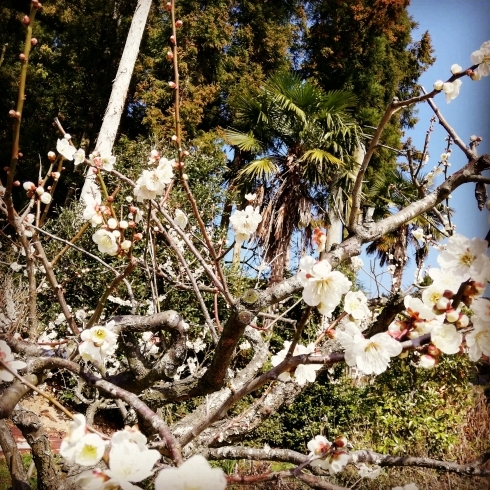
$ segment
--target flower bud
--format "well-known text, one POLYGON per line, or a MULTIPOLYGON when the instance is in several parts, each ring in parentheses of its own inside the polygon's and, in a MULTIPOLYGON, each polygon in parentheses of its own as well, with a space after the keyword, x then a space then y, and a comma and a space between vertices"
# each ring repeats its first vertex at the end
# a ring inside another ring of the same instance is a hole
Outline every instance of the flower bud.
POLYGON ((172 135, 171 140, 175 142, 176 140, 177 142, 178 137, 177 139, 177 135, 172 135))
POLYGON ((41 202, 45 203, 43 204, 48 204, 52 201, 52 197, 50 193, 44 192, 40 197, 41 202))
MULTIPOLYGON (((152 149, 150 154, 151 158, 155 159, 159 158, 160 155, 158 150, 154 149, 152 149)), ((169 84, 172 83, 174 82, 169 82, 169 84)))
POLYGON ((174 35, 171 35, 170 37, 170 41, 172 44, 176 44, 175 43, 176 40, 174 35))
POLYGON ((429 355, 422 355, 420 359, 419 366, 419 367, 427 369, 429 369, 433 368, 437 364, 437 360, 433 357, 429 355))
POLYGON ((128 222, 128 227, 130 228, 134 228, 136 227, 136 223, 135 222, 131 220, 131 221, 128 222))
POLYGON ((20 158, 18 159, 23 158, 23 153, 22 152, 18 152, 18 158, 20 158))
POLYGON ((51 174, 52 178, 56 181, 58 180, 60 176, 60 172, 52 172, 51 174))
POLYGON ((20 181, 16 180, 18 181, 14 181, 13 184, 13 186, 17 187, 20 186, 20 181))
POLYGON ((436 303, 434 307, 434 309, 438 314, 445 312, 450 306, 450 301, 449 299, 445 297, 441 297, 436 303))
POLYGON ((127 221, 123 220, 122 219, 119 223, 119 228, 125 230, 123 229, 127 229, 129 225, 127 221))
POLYGON ((33 182, 27 181, 28 182, 24 182, 23 186, 26 191, 34 191, 36 188, 35 184, 33 182))
POLYGON ((434 82, 433 86, 435 90, 440 91, 443 89, 444 82, 441 80, 436 80, 438 81, 434 82))
POLYGON ((334 441, 334 445, 340 448, 348 446, 347 445, 348 441, 346 437, 344 436, 338 436, 334 441))
POLYGON ((467 315, 463 314, 460 314, 458 319, 455 323, 456 327, 461 328, 465 328, 467 327, 469 323, 469 319, 467 315))
POLYGON ((49 151, 47 155, 49 160, 52 162, 56 160, 56 156, 55 152, 51 151, 49 151))
POLYGON ((40 186, 36 188, 36 193, 40 196, 45 192, 44 188, 41 186, 40 186))
POLYGON ((168 61, 172 61, 173 59, 173 55, 172 51, 168 51, 167 50, 166 57, 168 61))
POLYGON ((421 335, 415 330, 413 330, 408 333, 408 338, 411 340, 413 340, 419 337, 421 335))
POLYGON ((446 319, 449 323, 453 323, 457 321, 459 318, 459 312, 452 308, 446 311, 446 319))
POLYGON ((167 11, 171 11, 172 7, 172 6, 171 2, 167 2, 165 6, 165 8, 167 11))
POLYGON ((22 53, 19 55, 19 59, 22 61, 25 61, 26 59, 26 57, 24 53, 22 53))
POLYGON ((473 81, 477 81, 481 80, 481 75, 478 70, 475 70, 470 76, 470 77, 473 81))
POLYGON ((175 89, 177 86, 175 82, 171 81, 168 84, 168 85, 171 89, 175 89))
POLYGON ((452 74, 454 75, 461 72, 462 71, 462 67, 458 64, 453 64, 450 69, 452 74))
POLYGON ((64 135, 64 139, 69 140, 71 139, 71 135, 69 133, 65 133, 64 135))
POLYGON ((31 46, 36 46, 38 42, 37 38, 31 38, 31 46))
POLYGON ((118 221, 116 219, 112 218, 109 218, 107 222, 108 227, 113 230, 118 227, 118 221))
POLYGON ((132 244, 133 243, 129 240, 125 240, 120 244, 121 249, 126 251, 130 249, 132 244))
POLYGON ((430 356, 439 357, 442 353, 435 345, 431 344, 430 344, 427 351, 430 356))
POLYGON ((115 230, 113 231, 112 232, 113 236, 116 236, 114 237, 119 238, 121 236, 121 232, 119 230, 115 230))
POLYGON ((190 151, 184 150, 182 153, 183 156, 185 157, 189 156, 190 153, 188 152, 190 151))
POLYGON ((134 240, 136 241, 140 241, 143 237, 142 233, 136 233, 134 236, 134 240))
POLYGON ((177 20, 175 24, 177 28, 181 28, 183 25, 183 21, 181 20, 177 20))
POLYGON ((27 26, 28 25, 30 24, 30 20, 29 16, 25 15, 22 20, 22 23, 27 26))
POLYGON ((14 110, 10 110, 9 112, 9 116, 13 118, 15 117, 15 112, 14 110))

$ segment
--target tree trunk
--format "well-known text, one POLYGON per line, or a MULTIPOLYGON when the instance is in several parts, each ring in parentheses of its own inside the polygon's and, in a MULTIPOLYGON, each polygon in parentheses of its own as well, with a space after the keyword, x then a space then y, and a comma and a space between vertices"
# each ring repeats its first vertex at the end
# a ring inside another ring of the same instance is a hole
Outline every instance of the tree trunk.
MULTIPOLYGON (((152 2, 151 0, 139 0, 134 14, 124 49, 113 85, 110 98, 98 137, 95 150, 104 155, 111 155, 122 115, 124 110, 126 98, 145 27, 147 19, 152 2)), ((99 187, 96 182, 96 177, 91 168, 89 168, 81 194, 81 198, 86 195, 89 194, 95 197, 100 204, 101 198, 99 187)))

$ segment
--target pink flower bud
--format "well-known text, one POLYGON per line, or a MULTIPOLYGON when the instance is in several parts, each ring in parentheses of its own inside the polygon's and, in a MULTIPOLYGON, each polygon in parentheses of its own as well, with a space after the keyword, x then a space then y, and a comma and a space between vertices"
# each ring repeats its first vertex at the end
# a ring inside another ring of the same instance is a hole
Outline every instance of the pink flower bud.
POLYGON ((13 184, 13 186, 17 187, 20 186, 20 181, 16 180, 18 181, 14 181, 13 184))
POLYGON ((176 44, 175 43, 176 40, 174 35, 171 35, 170 37, 170 41, 172 44, 176 44))
POLYGON ((34 191, 36 188, 35 184, 33 182, 27 181, 28 182, 24 182, 23 186, 26 191, 34 191))
POLYGON ((175 89, 177 86, 175 82, 171 81, 168 84, 169 87, 173 89, 175 89))
POLYGON ((140 241, 143 237, 142 233, 136 233, 134 236, 134 240, 136 241, 140 241))
POLYGON ((55 161, 56 160, 56 156, 55 152, 51 151, 49 151, 47 155, 49 160, 51 161, 55 161))
POLYGON ((30 20, 29 16, 25 15, 22 20, 22 22, 24 25, 28 25, 30 24, 30 20))
POLYGON ((119 223, 119 228, 125 230, 123 229, 127 229, 129 225, 127 221, 123 220, 122 219, 119 223))
POLYGON ((338 436, 334 441, 334 445, 340 448, 342 447, 346 447, 348 442, 347 438, 344 436, 338 436))
POLYGON ((26 57, 24 53, 22 53, 19 55, 19 59, 22 61, 25 61, 26 59, 26 57))
POLYGON ((172 51, 168 51, 167 50, 166 57, 168 61, 172 61, 173 59, 173 55, 172 51))
POLYGON ((31 41, 31 46, 36 46, 38 42, 37 38, 32 38, 31 41))
POLYGON ((429 355, 424 355, 420 357, 419 367, 427 369, 431 369, 432 368, 437 364, 437 360, 433 357, 429 355))
POLYGON ((435 345, 431 344, 430 344, 427 351, 430 356, 439 357, 442 353, 435 345))
POLYGON ((172 6, 171 2, 167 2, 165 6, 165 8, 167 11, 171 11, 172 7, 172 6))
POLYGON ((183 25, 183 21, 181 20, 177 20, 175 24, 177 28, 181 28, 183 25))

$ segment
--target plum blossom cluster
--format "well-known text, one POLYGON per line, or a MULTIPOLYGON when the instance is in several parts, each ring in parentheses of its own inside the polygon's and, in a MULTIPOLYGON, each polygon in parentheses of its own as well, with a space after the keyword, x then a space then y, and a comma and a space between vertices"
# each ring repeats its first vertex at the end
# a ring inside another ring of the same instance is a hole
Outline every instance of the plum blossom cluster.
POLYGON ((471 360, 477 362, 483 355, 490 356, 490 301, 482 297, 486 285, 490 280, 490 258, 486 255, 487 242, 478 238, 469 239, 461 235, 456 234, 449 238, 446 245, 437 260, 440 268, 431 268, 428 273, 433 283, 423 290, 421 299, 407 295, 404 300, 405 310, 400 318, 396 319, 389 327, 389 334, 398 340, 413 339, 425 334, 430 334, 431 343, 420 359, 420 367, 430 368, 436 365, 441 354, 456 354, 466 347, 471 360), (461 304, 472 311, 471 315, 466 314, 461 308, 461 304))
MULTIPOLYGON (((471 63, 474 65, 478 65, 475 70, 466 70, 466 74, 470 76, 472 80, 480 80, 482 76, 486 76, 490 74, 490 41, 487 41, 482 44, 480 48, 472 53, 470 57, 471 63)), ((438 80, 433 85, 435 90, 445 92, 446 102, 449 103, 459 95, 460 90, 462 83, 461 78, 455 79, 457 80, 445 82, 438 80)), ((457 64, 453 64, 451 67, 451 73, 455 75, 463 73, 463 68, 457 64)))
MULTIPOLYGON (((319 363, 318 365, 312 364, 299 364, 294 370, 294 372, 288 371, 281 373, 278 377, 278 379, 285 382, 288 381, 293 380, 301 386, 305 385, 308 382, 314 382, 316 378, 316 371, 322 367, 319 363)), ((291 342, 287 341, 284 344, 284 348, 275 355, 271 356, 271 362, 274 367, 280 364, 285 359, 291 345, 291 342)), ((313 354, 315 350, 315 345, 312 343, 306 346, 299 344, 296 345, 292 354, 294 356, 306 354, 313 354)))
MULTIPOLYGON (((75 414, 68 428, 67 434, 61 443, 60 454, 69 464, 75 464, 86 467, 98 465, 108 449, 108 454, 104 461, 108 464, 106 469, 96 468, 84 471, 77 477, 77 482, 83 490, 104 490, 120 488, 126 490, 138 490, 142 488, 134 485, 152 476, 155 471, 154 467, 161 457, 159 451, 147 448, 147 439, 137 428, 127 427, 113 434, 110 441, 105 441, 97 433, 88 433, 85 417, 81 414, 75 414)), ((210 467, 206 459, 201 456, 193 456, 178 468, 171 468, 160 471, 155 480, 155 490, 162 490, 171 488, 177 490, 184 490, 190 488, 197 490, 205 490, 209 489, 224 490, 226 486, 226 479, 222 470, 210 467)))
POLYGON ((144 170, 141 176, 137 179, 134 194, 138 202, 155 199, 163 194, 167 185, 173 180, 173 167, 175 164, 175 160, 169 160, 164 157, 159 159, 159 153, 153 150, 150 157, 150 162, 155 164, 158 162, 157 168, 149 170, 144 170))
POLYGON ((103 326, 95 326, 89 329, 82 331, 81 336, 82 342, 79 346, 79 352, 82 358, 87 361, 103 364, 105 359, 114 353, 117 347, 117 334, 113 331, 114 325, 114 320, 103 326))
POLYGON ((348 452, 348 440, 343 436, 337 437, 334 442, 328 441, 324 436, 318 435, 308 442, 307 447, 310 451, 309 456, 312 459, 311 466, 319 467, 327 471, 332 475, 333 475, 341 471, 349 462, 350 458, 348 452))
POLYGON ((251 235, 257 230, 259 224, 262 220, 259 210, 259 206, 255 208, 249 204, 244 210, 236 210, 230 218, 231 225, 235 234, 235 240, 238 245, 250 239, 251 235))

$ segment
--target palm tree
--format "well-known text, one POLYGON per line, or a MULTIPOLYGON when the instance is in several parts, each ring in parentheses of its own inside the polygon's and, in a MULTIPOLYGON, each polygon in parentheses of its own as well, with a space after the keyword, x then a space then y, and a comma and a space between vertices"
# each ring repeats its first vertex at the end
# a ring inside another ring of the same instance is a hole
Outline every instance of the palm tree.
POLYGON ((237 173, 233 183, 246 192, 259 189, 262 196, 262 221, 257 234, 264 251, 266 261, 272 261, 271 283, 282 280, 293 233, 301 228, 307 241, 311 238, 312 221, 325 213, 318 205, 339 177, 349 169, 350 155, 358 145, 359 129, 350 112, 356 103, 356 97, 350 93, 341 91, 324 92, 312 83, 301 80, 296 74, 281 72, 268 79, 259 89, 245 94, 231 103, 236 115, 235 128, 226 131, 227 141, 238 150, 251 156, 237 173))
MULTIPOLYGON (((395 293, 401 289, 403 272, 408 260, 407 250, 410 243, 415 248, 415 258, 417 267, 421 267, 430 250, 426 243, 421 244, 412 236, 411 231, 421 227, 426 235, 432 235, 435 240, 439 240, 443 237, 440 228, 444 223, 439 206, 434 209, 415 218, 370 243, 366 249, 367 253, 376 255, 381 266, 388 264, 393 265, 391 293, 395 293)), ((391 215, 390 206, 400 210, 410 202, 420 197, 418 189, 400 171, 385 172, 376 175, 370 187, 365 190, 365 201, 371 203, 375 209, 374 216, 379 219, 391 215)))

